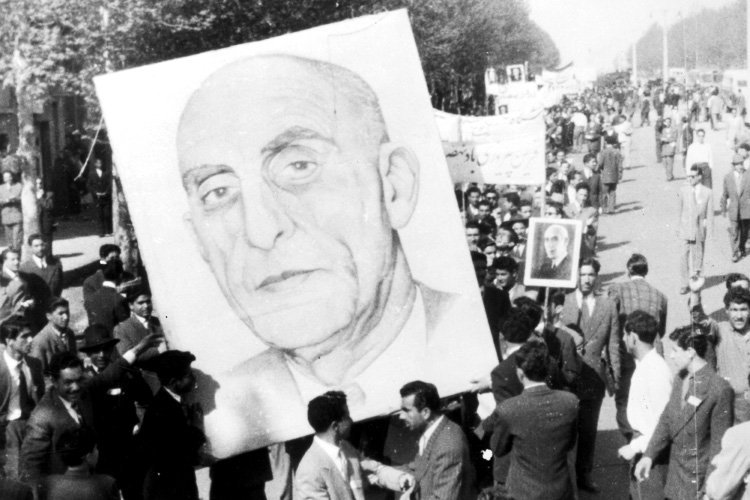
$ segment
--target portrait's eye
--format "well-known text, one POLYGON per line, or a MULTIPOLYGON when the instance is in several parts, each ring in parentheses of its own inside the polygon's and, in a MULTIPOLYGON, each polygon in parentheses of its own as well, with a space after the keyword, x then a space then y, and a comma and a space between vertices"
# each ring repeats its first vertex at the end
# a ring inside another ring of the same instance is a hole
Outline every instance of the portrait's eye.
POLYGON ((281 151, 272 158, 269 163, 267 172, 272 181, 280 188, 286 189, 310 183, 317 179, 321 171, 321 153, 307 147, 299 146, 290 146, 281 151))
POLYGON ((240 192, 239 180, 234 174, 224 172, 212 175, 204 179, 199 185, 197 189, 197 194, 203 206, 207 211, 225 206, 234 202, 240 192))

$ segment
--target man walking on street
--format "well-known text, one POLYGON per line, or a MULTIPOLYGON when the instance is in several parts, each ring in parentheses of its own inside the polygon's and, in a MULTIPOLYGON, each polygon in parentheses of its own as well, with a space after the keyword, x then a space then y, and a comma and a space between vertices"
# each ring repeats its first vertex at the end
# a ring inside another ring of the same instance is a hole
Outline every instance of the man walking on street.
POLYGON ((744 170, 743 164, 744 160, 741 155, 735 154, 732 161, 733 171, 726 174, 723 184, 723 189, 720 201, 721 212, 727 217, 730 242, 732 253, 732 262, 736 262, 745 256, 747 239, 750 226, 750 174, 744 170))
POLYGON ((623 172, 622 156, 615 147, 616 140, 607 140, 605 147, 601 154, 601 158, 599 162, 601 166, 602 200, 603 214, 609 214, 614 213, 616 209, 616 192, 617 184, 621 181, 623 172))
MULTIPOLYGON (((673 170, 675 151, 676 153, 677 133, 676 129, 672 127, 672 122, 671 118, 664 118, 664 126, 661 132, 660 139, 660 144, 662 161, 664 165, 666 176, 668 182, 674 180, 673 170)), ((686 161, 686 165, 688 165, 687 160, 686 161)))
POLYGON ((681 286, 680 293, 687 294, 689 290, 688 285, 690 276, 702 274, 705 242, 713 233, 713 213, 712 190, 701 184, 702 178, 700 168, 696 165, 692 165, 687 172, 688 185, 682 187, 679 192, 679 205, 677 225, 678 229, 678 237, 682 242, 680 273, 681 286))

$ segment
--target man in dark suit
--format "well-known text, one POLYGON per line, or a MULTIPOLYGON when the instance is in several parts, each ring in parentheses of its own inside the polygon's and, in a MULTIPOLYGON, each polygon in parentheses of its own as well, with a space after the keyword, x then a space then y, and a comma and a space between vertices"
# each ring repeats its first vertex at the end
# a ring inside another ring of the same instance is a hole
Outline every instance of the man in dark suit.
POLYGON ((199 500, 194 467, 198 462, 198 451, 205 441, 205 436, 199 427, 200 411, 193 407, 185 408, 182 400, 194 389, 196 379, 190 365, 195 359, 192 353, 174 350, 162 353, 149 361, 157 375, 162 385, 145 414, 140 434, 147 471, 143 487, 144 500, 199 500))
POLYGON ((596 155, 588 152, 583 159, 583 173, 585 180, 589 187, 589 201, 591 206, 598 212, 601 206, 601 175, 598 168, 596 155))
MULTIPOLYGON (((622 339, 625 317, 637 310, 644 311, 656 319, 658 326, 658 336, 655 344, 657 351, 661 354, 663 350, 660 339, 665 335, 668 302, 666 296, 645 280, 648 270, 648 262, 644 255, 635 253, 629 258, 626 265, 629 280, 625 282, 614 284, 608 289, 608 295, 617 303, 620 328, 620 335, 622 339)), ((622 345, 620 351, 621 371, 619 387, 615 397, 618 427, 628 442, 632 436, 632 430, 627 420, 627 404, 631 378, 635 368, 635 362, 632 354, 628 353, 622 345)))
POLYGON ((73 498, 77 500, 120 500, 120 493, 114 477, 102 474, 91 474, 96 461, 95 449, 96 443, 93 433, 86 428, 74 428, 63 433, 58 442, 61 459, 67 470, 62 474, 54 474, 44 480, 42 497, 48 500, 68 500, 73 498))
POLYGON ((584 341, 580 349, 584 361, 575 394, 580 398, 578 424, 578 432, 579 438, 576 465, 579 488, 592 492, 598 492, 598 487, 591 478, 598 420, 608 382, 616 388, 619 382, 620 368, 620 349, 619 324, 616 306, 614 301, 596 291, 597 280, 601 265, 597 260, 589 258, 581 261, 579 269, 579 279, 578 288, 566 296, 561 315, 561 323, 565 325, 573 325, 583 333, 584 341))
POLYGON ((671 499, 703 498, 705 482, 713 457, 720 452, 722 438, 733 422, 733 410, 734 392, 730 384, 714 371, 705 360, 709 341, 705 335, 695 335, 690 326, 679 328, 670 334, 670 340, 674 341, 674 349, 671 358, 680 376, 675 377, 670 397, 661 415, 644 454, 636 466, 634 474, 637 479, 642 480, 649 477, 653 463, 662 452, 669 449, 669 463, 664 496, 671 499))
POLYGON ((601 200, 602 210, 604 214, 614 213, 616 209, 616 192, 617 184, 622 180, 623 170, 622 154, 616 149, 617 139, 608 138, 605 142, 605 149, 601 152, 600 157, 598 162, 601 166, 602 199, 601 200))
POLYGON ((41 330, 36 335, 33 339, 30 356, 39 360, 41 364, 43 372, 46 372, 52 358, 56 354, 62 352, 71 352, 75 354, 77 351, 75 334, 68 326, 70 317, 69 304, 67 300, 62 298, 58 298, 53 300, 48 304, 46 316, 48 321, 47 325, 41 330))
POLYGON ((61 262, 48 253, 48 245, 40 234, 32 234, 27 240, 32 252, 31 256, 20 265, 20 274, 27 281, 29 293, 34 300, 34 306, 27 311, 27 316, 32 323, 32 328, 36 333, 46 324, 46 309, 52 297, 61 297, 63 285, 63 272, 61 262))
POLYGON ((103 268, 109 261, 118 260, 120 259, 121 251, 117 245, 111 244, 100 245, 99 252, 100 259, 98 263, 98 268, 96 272, 84 280, 83 285, 83 295, 84 303, 86 303, 93 294, 100 289, 104 281, 103 268))
POLYGON ((29 418, 21 450, 21 461, 23 468, 23 476, 31 483, 38 484, 41 479, 51 474, 63 474, 66 469, 58 449, 58 441, 65 431, 83 427, 91 428, 96 421, 94 417, 95 395, 115 387, 122 379, 124 374, 137 359, 140 354, 152 345, 150 338, 129 351, 96 376, 86 377, 82 360, 73 352, 63 352, 55 354, 50 361, 49 372, 53 384, 39 402, 29 418))
MULTIPOLYGON (((127 300, 130 311, 130 317, 115 326, 114 331, 114 337, 120 341, 116 346, 118 351, 122 353, 130 349, 145 337, 151 333, 155 333, 163 336, 163 331, 158 318, 151 315, 153 310, 150 291, 143 287, 136 287, 128 290, 127 295, 127 300)), ((154 348, 140 357, 144 362, 158 355, 159 353, 158 349, 154 348)))
POLYGON ((422 431, 418 444, 418 455, 406 468, 415 478, 419 492, 419 498, 426 499, 455 500, 474 500, 477 496, 475 480, 476 476, 471 460, 467 440, 461 428, 442 414, 440 410, 440 399, 435 385, 416 380, 403 386, 400 391, 402 402, 400 417, 411 431, 422 431))
MULTIPOLYGON (((133 430, 140 422, 136 406, 144 408, 149 405, 153 397, 150 387, 142 377, 140 370, 130 367, 120 371, 119 379, 113 379, 112 384, 89 391, 93 409, 93 428, 96 433, 99 456, 95 472, 116 478, 125 500, 136 500, 141 498, 143 475, 133 430)), ((112 364, 114 347, 120 341, 112 338, 104 326, 96 324, 88 326, 84 332, 84 344, 78 349, 88 357, 90 364, 85 374, 93 378, 104 373, 112 364)), ((122 351, 123 357, 132 349, 137 349, 139 362, 145 361, 147 353, 162 341, 161 333, 145 336, 127 349, 122 351)))
POLYGON ((32 252, 31 257, 21 264, 20 270, 28 274, 33 274, 43 279, 53 297, 60 297, 63 289, 63 270, 61 262, 49 253, 48 249, 48 245, 40 234, 32 234, 27 240, 32 252))
POLYGON ((32 331, 28 322, 21 317, 12 317, 0 326, 0 339, 4 346, 0 361, 0 466, 4 467, 5 477, 16 480, 19 476, 20 464, 20 450, 25 432, 26 423, 33 409, 44 394, 44 382, 41 363, 28 355, 31 345, 32 331))
POLYGON ((94 158, 94 167, 89 173, 87 184, 87 188, 96 203, 99 225, 99 235, 104 236, 112 233, 112 181, 111 170, 104 168, 102 159, 94 158))
POLYGON ((745 256, 747 239, 750 228, 750 172, 745 171, 743 164, 744 160, 741 155, 735 154, 732 161, 733 171, 726 174, 723 183, 723 189, 720 201, 720 211, 727 216, 729 227, 729 233, 732 252, 732 261, 736 262, 745 256))
POLYGON ((523 385, 522 393, 503 402, 496 408, 497 423, 493 436, 493 451, 496 458, 510 454, 510 465, 506 485, 510 497, 537 500, 573 498, 575 493, 567 457, 576 444, 578 403, 575 395, 566 392, 549 389, 545 382, 547 375, 547 352, 545 344, 539 341, 530 341, 520 348, 514 357, 518 377, 523 385))
POLYGON ((108 261, 103 270, 104 281, 101 288, 89 297, 88 301, 84 303, 88 318, 88 324, 100 324, 106 326, 111 333, 115 326, 122 321, 126 320, 130 315, 125 298, 121 295, 117 288, 121 281, 123 273, 122 263, 118 260, 108 261))

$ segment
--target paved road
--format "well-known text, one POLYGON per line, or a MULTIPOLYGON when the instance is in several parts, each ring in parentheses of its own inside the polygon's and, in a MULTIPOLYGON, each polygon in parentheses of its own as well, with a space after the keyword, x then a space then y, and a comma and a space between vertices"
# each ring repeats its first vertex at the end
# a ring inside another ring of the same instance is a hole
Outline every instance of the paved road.
MULTIPOLYGON (((667 332, 690 322, 686 296, 679 295, 679 242, 676 237, 677 191, 686 181, 681 156, 677 157, 674 181, 667 183, 663 166, 656 162, 653 127, 636 128, 633 137, 631 166, 625 170, 623 181, 618 188, 618 209, 615 215, 603 217, 600 221, 600 259, 602 266, 602 284, 626 280, 625 263, 633 252, 643 253, 648 259, 650 269, 648 280, 668 296, 669 304, 667 332)), ((595 478, 603 491, 598 495, 582 495, 581 499, 604 498, 615 500, 628 498, 627 481, 627 466, 615 456, 617 448, 625 443, 616 428, 614 403, 612 398, 606 398, 600 419, 595 478)), ((705 260, 706 286, 702 295, 705 312, 714 316, 723 309, 724 277, 729 272, 750 272, 750 257, 733 265, 731 259, 726 220, 717 212, 713 239, 707 242, 705 260)), ((726 133, 724 129, 713 132, 707 124, 707 141, 712 147, 714 162, 713 180, 714 188, 714 205, 717 209, 724 175, 730 171, 732 153, 726 143, 726 133)))

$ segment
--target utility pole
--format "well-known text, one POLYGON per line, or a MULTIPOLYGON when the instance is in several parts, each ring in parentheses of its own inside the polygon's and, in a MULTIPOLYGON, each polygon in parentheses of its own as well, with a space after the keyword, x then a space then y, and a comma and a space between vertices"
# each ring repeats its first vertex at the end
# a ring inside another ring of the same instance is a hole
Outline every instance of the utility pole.
POLYGON ((669 69, 668 64, 668 40, 667 36, 668 26, 665 15, 662 19, 662 50, 663 54, 662 61, 663 85, 666 87, 668 80, 668 73, 669 69))
POLYGON ((637 42, 632 44, 632 73, 631 78, 633 85, 637 86, 638 82, 638 78, 637 73, 638 75, 637 56, 637 42))

